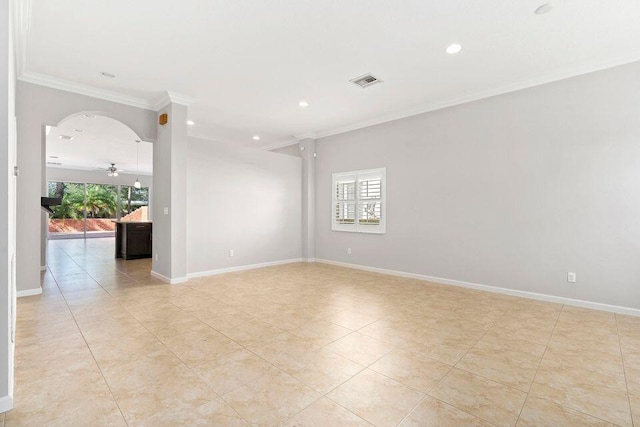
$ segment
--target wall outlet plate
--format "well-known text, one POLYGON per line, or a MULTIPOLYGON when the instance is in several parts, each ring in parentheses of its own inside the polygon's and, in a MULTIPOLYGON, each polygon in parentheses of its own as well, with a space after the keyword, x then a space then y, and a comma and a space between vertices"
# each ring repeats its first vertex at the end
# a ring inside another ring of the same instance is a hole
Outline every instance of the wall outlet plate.
POLYGON ((229 250, 229 256, 232 257, 234 256, 234 250, 229 250))
POLYGON ((576 283, 577 281, 577 276, 575 272, 568 272, 567 277, 567 281, 570 283, 576 283))

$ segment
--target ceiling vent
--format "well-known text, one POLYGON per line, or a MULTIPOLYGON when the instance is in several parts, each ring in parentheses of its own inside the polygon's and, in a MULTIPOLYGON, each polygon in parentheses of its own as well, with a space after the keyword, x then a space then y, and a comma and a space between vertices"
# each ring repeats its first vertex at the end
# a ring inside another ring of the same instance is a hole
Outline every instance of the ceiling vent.
POLYGON ((63 164, 60 162, 52 162, 50 161, 45 163, 48 165, 56 165, 58 166, 63 164))
POLYGON ((351 80, 349 81, 363 88, 365 88, 375 84, 383 81, 379 79, 371 74, 366 74, 358 77, 351 80))

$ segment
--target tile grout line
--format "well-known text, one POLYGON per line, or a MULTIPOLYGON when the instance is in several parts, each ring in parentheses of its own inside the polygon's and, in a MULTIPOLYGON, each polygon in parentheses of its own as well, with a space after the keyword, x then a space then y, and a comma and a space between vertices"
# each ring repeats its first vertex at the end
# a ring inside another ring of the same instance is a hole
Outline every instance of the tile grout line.
MULTIPOLYGON (((130 312, 123 304, 110 294, 107 292, 111 298, 112 298, 139 324, 164 347, 167 351, 175 356, 180 362, 183 365, 211 391, 214 395, 223 400, 221 396, 211 388, 211 386, 205 381, 188 365, 172 350, 167 345, 163 340, 154 333, 141 321, 130 312)), ((228 405, 238 416, 241 419, 248 422, 234 408, 228 405)), ((202 323, 210 327, 209 325, 194 316, 193 317, 202 323)), ((170 303, 179 309, 183 311, 181 308, 172 303, 170 303)), ((185 311, 185 313, 189 313, 185 311)))
MULTIPOLYGON (((563 405, 554 401, 549 398, 545 396, 533 396, 535 397, 566 409, 576 412, 585 416, 589 418, 593 418, 609 424, 616 425, 613 422, 605 420, 598 416, 584 412, 585 411, 572 407, 563 405)), ((544 353, 543 357, 553 336, 553 333, 559 320, 560 316, 566 305, 563 305, 555 325, 554 326, 553 330, 544 353)), ((542 362, 542 358, 536 371, 536 377, 540 366, 542 362)), ((535 383, 535 375, 532 384, 535 383)), ((528 398, 530 393, 527 393, 527 400, 528 398)))
POLYGON ((614 313, 614 317, 616 326, 616 331, 618 339, 619 349, 620 347, 620 355, 623 369, 623 373, 625 378, 625 385, 627 393, 627 398, 629 406, 629 412, 631 419, 632 426, 636 426, 635 425, 631 403, 631 395, 630 395, 626 371, 627 371, 626 365, 624 361, 625 357, 622 348, 622 342, 618 325, 618 314, 614 313))
MULTIPOLYGON (((106 293, 110 297, 136 321, 141 326, 159 342, 168 352, 172 354, 197 378, 220 399, 224 400, 221 396, 212 389, 206 381, 202 380, 202 378, 194 372, 192 368, 188 365, 173 351, 169 348, 163 340, 154 333, 141 321, 128 310, 126 306, 125 306, 119 301, 105 288, 101 285, 99 281, 95 280, 106 293)), ((180 307, 176 305, 172 302, 169 303, 174 306, 200 322, 210 327, 215 330, 215 329, 201 320, 194 316, 189 313, 180 307)), ((230 408, 243 420, 249 422, 243 418, 235 409, 229 405, 230 408)), ((125 273, 121 273, 132 279, 137 283, 141 283, 136 279, 130 276, 125 273)), ((109 388, 110 388, 106 379, 103 374, 103 377, 109 388)), ((114 395, 114 400, 119 407, 118 403, 114 395)), ((129 424, 123 414, 123 418, 125 418, 125 423, 129 424)), ((150 285, 153 286, 164 286, 161 284, 156 285, 150 285)), ((96 360, 96 363, 100 369, 99 365, 96 360)), ((87 342, 87 346, 90 348, 87 342)), ((73 258, 69 257, 74 261, 73 258)), ((79 267, 82 269, 82 266, 79 267)), ((82 270, 87 272, 84 269, 82 270)), ((235 343, 239 345, 239 343, 235 343)), ((66 297, 65 300, 66 303, 66 297)), ((64 294, 63 297, 64 299, 64 294)), ((73 312, 72 315, 73 317, 73 312)), ((74 319, 75 321, 75 316, 74 319)), ((86 344, 86 339, 85 342, 86 344)), ((94 359, 95 361, 95 356, 94 359)))
POLYGON ((536 368, 536 371, 530 384, 527 392, 526 393, 525 399, 519 413, 516 422, 516 426, 519 421, 525 406, 530 395, 531 389, 534 383, 539 371, 541 365, 550 343, 553 337, 554 332, 564 308, 563 304, 559 311, 548 339, 543 353, 540 359, 536 368))
MULTIPOLYGON (((320 393, 313 387, 290 374, 280 368, 253 351, 222 332, 209 325, 198 318, 193 316, 201 322, 205 324, 232 341, 239 345, 245 350, 264 361, 279 371, 293 378, 297 381, 309 388, 320 395, 320 397, 298 411, 285 420, 281 424, 285 423, 317 402, 323 398, 325 398, 337 405, 341 407, 354 415, 368 423, 368 422, 358 415, 354 413, 337 402, 334 401, 327 395, 350 380, 354 377, 367 369, 381 359, 391 352, 386 353, 382 356, 374 361, 374 362, 367 366, 361 365, 357 362, 333 352, 329 350, 325 350, 358 364, 364 367, 358 371, 348 378, 325 393, 320 393)), ((241 385, 225 394, 225 395, 230 393, 240 388, 257 381, 264 376, 260 376, 260 377, 241 385)), ((351 330, 351 332, 342 337, 339 338, 324 346, 319 347, 319 350, 321 350, 328 345, 358 331, 356 330, 351 330)), ((243 310, 239 309, 238 310, 243 312, 260 321, 265 321, 261 319, 254 316, 248 313, 243 310)), ((217 301, 232 308, 237 309, 237 308, 229 305, 213 297, 217 301)), ((171 303, 179 309, 190 315, 190 313, 178 306, 173 303, 171 303)), ((224 395, 220 395, 219 397, 224 400, 224 395)), ((206 293, 200 291, 196 291, 205 295, 206 293)), ((267 345, 274 341, 270 341, 265 344, 267 345)), ((271 325, 279 329, 283 329, 273 325, 271 325)), ((283 330, 286 333, 290 333, 289 331, 283 330)), ((386 377, 396 382, 398 382, 388 377, 386 377)), ((192 287, 188 286, 189 288, 193 289, 192 287)), ((341 326, 340 324, 336 326, 341 326)), ((248 420, 244 420, 248 422, 248 420)))
MULTIPOLYGON (((105 292, 111 298, 121 307, 137 322, 146 330, 172 354, 201 381, 217 396, 222 398, 204 381, 176 354, 156 335, 151 331, 139 320, 119 301, 90 274, 70 256, 65 251, 65 254, 88 275, 94 279, 105 292)), ((97 361, 77 322, 63 292, 59 289, 60 292, 73 318, 75 323, 96 363, 107 386, 127 426, 129 425, 127 420, 122 411, 117 400, 113 394, 112 390, 97 361)), ((141 283, 139 281, 125 273, 121 273, 132 279, 137 283, 141 283)), ((235 409, 231 407, 241 419, 245 420, 235 409)), ((172 303, 176 307, 183 311, 181 308, 172 303)))
MULTIPOLYGON (((548 339, 541 357, 538 362, 532 381, 529 385, 524 402, 521 408, 516 422, 518 422, 529 398, 532 387, 535 382, 536 378, 540 375, 539 371, 541 367, 542 362, 549 347, 550 343, 553 339, 556 328, 559 323, 560 317, 565 306, 563 305, 555 320, 554 324, 548 339)), ((261 356, 243 345, 232 339, 223 333, 219 331, 213 326, 200 318, 196 315, 192 314, 186 309, 176 305, 177 304, 170 299, 168 304, 171 304, 187 314, 187 315, 196 319, 200 322, 205 324, 212 329, 239 345, 246 351, 254 355, 261 360, 273 367, 279 371, 284 372, 286 375, 293 376, 284 371, 261 356)), ((476 342, 454 363, 453 368, 459 369, 463 371, 467 371, 464 369, 456 367, 460 362, 485 336, 498 322, 500 319, 504 318, 506 314, 514 311, 507 309, 499 318, 492 322, 476 342)), ((319 399, 315 400, 309 405, 302 409, 292 416, 293 417, 302 412, 307 408, 312 405, 319 400, 331 393, 336 388, 341 387, 345 383, 349 381, 354 377, 362 372, 367 369, 371 369, 371 367, 379 360, 387 356, 390 353, 387 353, 376 360, 372 363, 366 366, 338 385, 326 393, 318 393, 322 395, 319 399)), ((193 369, 183 361, 179 356, 169 349, 165 343, 156 335, 152 332, 139 320, 125 307, 123 305, 120 301, 116 300, 121 307, 123 307, 124 311, 130 316, 138 323, 142 325, 144 329, 148 331, 156 340, 161 342, 166 349, 171 353, 187 367, 191 372, 193 369)), ((615 318, 616 323, 616 327, 618 338, 618 343, 620 348, 621 360, 623 364, 628 401, 631 397, 628 391, 629 389, 627 378, 626 368, 624 364, 624 354, 622 353, 622 349, 620 332, 617 314, 615 318)), ((441 379, 437 381, 435 385, 421 398, 417 405, 412 408, 409 412, 403 419, 404 420, 423 402, 424 402, 427 397, 430 397, 439 401, 441 400, 429 395, 429 394, 437 385, 441 383, 442 379, 448 375, 452 368, 451 366, 448 371, 443 375, 441 379)), ((86 271, 82 265, 81 265, 65 252, 65 255, 90 277, 94 279, 97 283, 112 299, 117 299, 113 296, 118 294, 111 294, 107 288, 106 288, 97 280, 86 271)), ((72 311, 68 301, 66 300, 68 295, 71 301, 71 297, 75 293, 70 293, 66 294, 62 292, 58 283, 56 281, 56 285, 68 309, 71 313, 77 328, 80 329, 77 320, 75 316, 72 311)), ((243 309, 238 308, 234 306, 228 304, 210 294, 207 295, 214 301, 218 301, 219 303, 245 313, 244 308, 248 307, 248 305, 243 307, 243 309)), ((367 326, 383 318, 374 321, 355 330, 350 330, 350 332, 344 336, 337 339, 331 342, 338 341, 343 338, 356 332, 362 333, 363 335, 368 336, 368 335, 360 331, 367 326)), ((268 321, 258 317, 254 316, 249 313, 248 314, 253 318, 266 323, 270 324, 276 328, 282 330, 286 333, 292 333, 291 330, 281 328, 276 325, 272 324, 268 321)), ((587 416, 599 419, 599 418, 592 415, 587 414, 583 412, 570 407, 565 407, 578 413, 582 413, 587 416)), ((193 286, 185 285, 185 287, 189 289, 202 294, 207 294, 204 292, 202 292, 193 286)), ((375 371, 379 374, 391 380, 400 384, 405 385, 405 384, 394 379, 382 373, 375 371)), ((125 277, 131 277, 132 280, 137 283, 143 283, 128 275, 120 270, 117 271, 125 277)), ((91 269, 92 268, 90 264, 94 259, 87 259, 84 264, 87 268, 91 269)), ((356 288, 356 291, 344 295, 351 297, 355 297, 358 292, 355 292, 361 288, 356 288)), ((339 406, 352 413, 350 410, 336 402, 333 401, 327 397, 327 399, 339 406)), ((86 345, 87 345, 93 356, 93 353, 81 330, 80 331, 81 335, 82 335, 86 345)), ((496 381, 477 374, 472 375, 477 375, 490 381, 494 381, 497 383, 501 383, 500 381, 496 381)), ((442 402, 445 404, 460 410, 460 409, 446 402, 442 402)), ((550 402, 550 398, 546 396, 541 398, 550 402)), ((49 269, 50 272, 53 277, 54 281, 56 280, 53 272, 49 269)), ((245 383, 245 385, 253 382, 259 380, 257 379, 245 383)), ((220 394, 219 396, 214 390, 214 395, 218 395, 223 401, 224 400, 220 394)), ((305 382, 297 379, 298 378, 294 377, 297 380, 301 383, 305 385, 305 382)), ((551 401, 554 405, 563 406, 553 401, 551 401)), ((199 378, 206 384, 206 381, 202 380, 199 375, 195 374, 199 378)), ((200 365, 198 364, 193 364, 194 368, 200 365)), ((306 386, 314 390, 316 389, 314 387, 306 386)), ((259 297, 264 297, 264 295, 260 293, 259 297)), ((323 348, 331 343, 329 343, 320 348, 323 348)), ((274 339, 268 342, 276 342, 274 339)), ((631 403, 629 400, 630 410, 631 408, 631 403)), ((424 356, 430 359, 433 359, 428 356, 424 356)), ((59 274, 64 274, 61 270, 59 274)), ((255 351, 260 351, 259 347, 255 347, 259 349, 255 351)), ((512 387, 504 384, 502 384, 508 387, 512 387)), ((178 303, 181 301, 174 300, 178 303)), ((237 388, 244 387, 242 385, 237 388)), ((406 387, 412 388, 410 385, 406 387)), ((240 419, 244 419, 241 415, 240 419)), ((97 363, 94 356, 94 361, 97 363)), ((345 311, 349 309, 346 307, 345 311)), ((379 339, 374 337, 370 338, 379 339)), ((137 273, 134 270, 133 273, 137 273)), ((434 360, 438 361, 440 360, 434 359, 434 360)), ((108 382, 107 384, 108 388, 109 386, 108 382)), ((475 415, 469 414, 475 417, 475 415)), ((289 297, 288 293, 286 296, 289 297)), ((375 303, 376 301, 371 300, 375 303)), ((342 357, 346 357, 341 355, 340 355, 342 357)), ((100 366, 98 365, 98 366, 100 370, 100 366)), ((80 319, 83 317, 79 317, 80 319)), ((313 320, 309 321, 312 322, 313 320)), ((299 338, 303 339, 302 337, 299 338)), ((353 415, 357 416, 356 414, 353 415)), ((615 349, 615 343, 614 346, 615 349)), ((633 418, 632 421, 633 424, 633 418)))
MULTIPOLYGON (((247 382, 222 395, 219 394, 211 388, 207 381, 203 380, 197 373, 193 371, 193 368, 188 365, 176 354, 158 337, 143 324, 142 326, 146 329, 164 345, 173 354, 200 380, 217 396, 222 400, 243 420, 250 424, 252 423, 248 420, 247 420, 234 408, 226 400, 224 396, 234 391, 259 380, 264 377, 264 375, 247 382)), ((200 322, 204 324, 241 347, 245 351, 249 352, 274 368, 278 371, 290 376, 302 384, 314 391, 316 390, 289 374, 284 371, 247 347, 236 341, 232 338, 203 321, 197 317, 192 315, 187 311, 171 302, 169 303, 188 315, 193 317, 200 322)), ((214 297, 213 298, 218 302, 233 308, 235 308, 221 301, 214 297)), ((309 405, 307 407, 314 403, 320 399, 316 399, 309 405)), ((243 310, 238 310, 244 313, 251 315, 243 310)), ((142 324, 139 320, 135 319, 142 324)), ((191 287, 187 286, 191 289, 191 287)))
MULTIPOLYGON (((451 404, 438 399, 430 394, 444 379, 451 371, 452 369, 460 369, 466 372, 468 371, 458 368, 457 368, 457 364, 476 346, 495 324, 507 314, 509 310, 507 310, 502 313, 503 314, 490 324, 490 325, 483 333, 474 344, 470 346, 468 350, 452 365, 448 372, 444 375, 437 382, 428 392, 425 397, 428 396, 436 399, 465 413, 469 413, 463 409, 451 404)), ((475 417, 491 424, 494 425, 493 423, 478 416, 471 414, 469 414, 475 417)), ((411 410, 407 416, 411 414, 415 410, 419 404, 411 410)), ((489 379, 482 376, 482 378, 489 379)), ((494 382, 496 381, 490 380, 494 382)))
MULTIPOLYGON (((100 374, 111 395, 114 402, 120 413, 123 420, 128 427, 129 424, 110 386, 99 364, 96 359, 94 354, 80 327, 74 314, 70 307, 66 297, 60 288, 54 274, 52 273, 55 282, 68 310, 71 315, 82 338, 89 351, 100 374)), ((80 265, 81 269, 86 272, 80 265)), ((70 257, 74 263, 74 260, 70 257)))

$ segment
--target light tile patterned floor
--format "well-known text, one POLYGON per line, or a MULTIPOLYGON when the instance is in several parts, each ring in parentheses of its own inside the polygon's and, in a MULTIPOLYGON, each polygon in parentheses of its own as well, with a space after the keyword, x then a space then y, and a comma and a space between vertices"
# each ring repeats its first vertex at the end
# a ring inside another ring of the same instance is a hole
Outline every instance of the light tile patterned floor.
POLYGON ((632 414, 640 427, 640 318, 630 317, 317 264, 295 264, 192 280, 182 285, 165 285, 149 276, 150 260, 114 261, 112 239, 80 241, 54 241, 49 244, 49 271, 43 275, 44 294, 19 300, 16 357, 15 409, 6 414, 5 425, 114 426, 210 425, 359 426, 537 426, 632 425, 632 414))

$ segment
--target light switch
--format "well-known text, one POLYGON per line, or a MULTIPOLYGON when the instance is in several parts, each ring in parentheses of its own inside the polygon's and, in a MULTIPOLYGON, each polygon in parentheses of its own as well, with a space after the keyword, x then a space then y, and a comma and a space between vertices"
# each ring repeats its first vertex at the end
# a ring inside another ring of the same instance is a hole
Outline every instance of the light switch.
POLYGON ((169 213, 169 209, 168 207, 164 207, 164 215, 168 215, 169 213))

